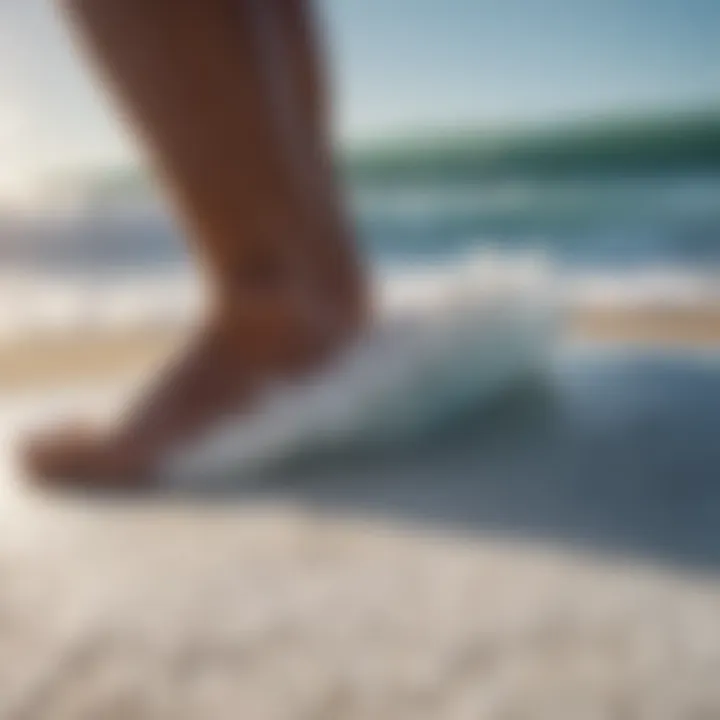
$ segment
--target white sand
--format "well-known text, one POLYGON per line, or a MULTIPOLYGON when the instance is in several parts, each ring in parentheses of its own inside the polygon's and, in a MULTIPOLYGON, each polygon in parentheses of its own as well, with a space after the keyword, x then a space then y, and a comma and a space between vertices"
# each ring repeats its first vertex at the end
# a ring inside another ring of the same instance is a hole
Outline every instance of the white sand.
POLYGON ((28 719, 252 718, 407 719, 483 718, 496 719, 620 718, 656 720, 718 717, 720 713, 720 583, 705 578, 602 561, 543 547, 440 534, 426 529, 332 517, 280 503, 196 507, 167 505, 137 507, 27 496, 5 486, 0 564, 0 716, 3 720, 28 719))
MULTIPOLYGON (((662 555, 643 561, 582 554, 559 533, 548 543, 494 539, 482 522, 460 531, 459 524, 388 511, 371 522, 360 501, 338 509, 293 492, 200 501, 168 496, 123 503, 47 496, 22 488, 8 458, 8 428, 18 424, 22 402, 0 422, 0 597, 0 719, 5 720, 278 720, 465 720, 713 720, 720 716, 720 580, 710 565, 704 573, 652 566, 662 555)), ((474 487, 476 512, 491 506, 491 517, 522 522, 538 503, 537 519, 602 524, 604 536, 623 538, 643 517, 649 536, 665 537, 674 527, 671 512, 690 535, 707 547, 717 527, 713 486, 687 472, 675 485, 666 470, 691 467, 671 442, 684 427, 694 428, 714 406, 719 383, 704 369, 696 401, 672 406, 669 393, 642 395, 642 385, 611 374, 600 385, 625 389, 624 393, 590 393, 586 376, 569 380, 572 400, 552 422, 537 420, 544 450, 516 466, 489 446, 481 464, 455 453, 391 480, 376 478, 373 469, 357 470, 343 492, 358 493, 365 472, 367 496, 404 496, 403 503, 464 517, 474 487), (468 480, 447 487, 453 460, 467 468, 468 480), (558 493, 552 508, 534 489, 558 493), (624 492, 627 471, 643 481, 624 492), (585 415, 561 420, 570 407, 585 415), (645 512, 652 495, 661 507, 645 512), (609 496, 596 489, 607 480, 609 496), (637 396, 625 394, 638 384, 637 396)), ((684 452, 713 459, 705 434, 693 433, 684 452)))

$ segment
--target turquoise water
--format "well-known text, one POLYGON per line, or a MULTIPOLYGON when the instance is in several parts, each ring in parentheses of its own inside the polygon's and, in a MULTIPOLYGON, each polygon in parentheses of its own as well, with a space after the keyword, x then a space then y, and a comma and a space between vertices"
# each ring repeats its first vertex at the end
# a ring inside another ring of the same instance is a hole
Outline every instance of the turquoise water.
POLYGON ((720 111, 706 111, 677 115, 625 117, 570 122, 523 129, 455 131, 451 133, 401 138, 354 149, 346 154, 345 163, 351 175, 370 182, 388 184, 418 179, 453 181, 471 180, 526 179, 546 180, 564 178, 632 177, 643 178, 655 176, 716 173, 720 167, 720 111))
POLYGON ((648 178, 512 179, 482 183, 448 184, 441 182, 407 183, 380 190, 367 185, 357 192, 360 222, 367 247, 376 259, 398 262, 427 259, 465 250, 475 245, 489 245, 508 250, 530 247, 542 247, 558 260, 570 263, 622 265, 654 262, 688 264, 720 261, 720 175, 674 175, 648 178))
POLYGON ((356 198, 365 239, 375 258, 402 261, 408 258, 426 258, 466 249, 469 244, 486 243, 502 248, 542 247, 558 260, 574 263, 622 265, 643 263, 704 264, 720 260, 720 113, 699 113, 683 117, 627 118, 601 122, 589 122, 502 134, 471 132, 413 141, 407 139, 351 153, 346 160, 347 176, 356 198))

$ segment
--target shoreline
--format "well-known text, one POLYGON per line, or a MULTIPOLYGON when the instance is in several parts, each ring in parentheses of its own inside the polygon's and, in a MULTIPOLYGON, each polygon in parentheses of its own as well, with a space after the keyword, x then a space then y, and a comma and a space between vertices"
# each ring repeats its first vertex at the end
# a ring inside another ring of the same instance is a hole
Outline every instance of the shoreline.
MULTIPOLYGON (((176 327, 170 328, 153 327, 124 330, 115 332, 28 338, 24 340, 0 345, 0 392, 48 388, 70 382, 107 379, 123 375, 141 374, 161 363, 183 339, 185 331, 176 327)), ((572 311, 566 319, 565 338, 615 343, 703 347, 720 346, 720 307, 698 309, 626 309, 583 309, 572 311)))

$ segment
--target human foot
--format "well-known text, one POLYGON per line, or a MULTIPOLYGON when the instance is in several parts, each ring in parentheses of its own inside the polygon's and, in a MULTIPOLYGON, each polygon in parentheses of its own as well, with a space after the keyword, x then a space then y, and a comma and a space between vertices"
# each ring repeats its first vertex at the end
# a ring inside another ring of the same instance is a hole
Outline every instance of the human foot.
POLYGON ((285 313, 274 307, 260 313, 257 307, 251 312, 236 312, 208 322, 192 339, 177 361, 170 363, 148 392, 142 394, 139 403, 121 417, 118 423, 107 428, 76 424, 29 440, 22 449, 22 461, 32 479, 50 484, 116 487, 141 487, 151 484, 156 470, 165 455, 179 445, 200 437, 228 414, 249 410, 257 397, 273 380, 306 374, 332 356, 347 340, 347 332, 316 321, 311 314, 285 313))

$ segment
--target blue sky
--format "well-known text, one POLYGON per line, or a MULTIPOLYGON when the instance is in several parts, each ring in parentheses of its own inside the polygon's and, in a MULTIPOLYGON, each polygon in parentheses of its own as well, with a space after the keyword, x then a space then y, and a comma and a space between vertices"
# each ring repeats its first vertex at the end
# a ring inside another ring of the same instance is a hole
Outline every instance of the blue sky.
MULTIPOLYGON (((340 135, 353 139, 427 128, 505 123, 601 114, 611 112, 693 107, 715 103, 720 85, 720 0, 323 0, 332 51, 340 135)), ((134 151, 91 82, 87 69, 75 56, 67 34, 53 11, 52 0, 0 0, 0 190, 47 168, 115 163, 131 160, 134 151)))

